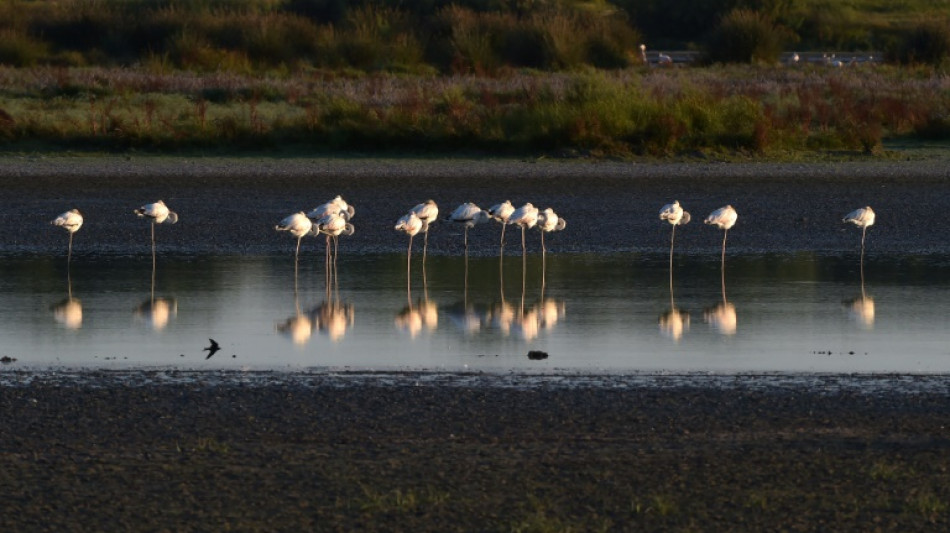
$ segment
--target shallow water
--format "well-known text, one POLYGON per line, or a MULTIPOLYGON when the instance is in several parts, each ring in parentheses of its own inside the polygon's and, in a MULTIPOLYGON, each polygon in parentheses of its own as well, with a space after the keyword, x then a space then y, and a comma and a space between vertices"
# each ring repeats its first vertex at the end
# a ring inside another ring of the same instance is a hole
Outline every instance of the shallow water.
POLYGON ((863 293, 858 256, 827 257, 812 254, 727 257, 724 295, 718 257, 676 256, 672 303, 667 256, 631 254, 601 255, 572 254, 528 257, 524 269, 517 249, 502 263, 496 258, 428 257, 424 271, 420 253, 414 255, 408 293, 405 255, 340 256, 334 288, 327 294, 323 256, 302 255, 295 288, 293 256, 158 258, 153 294, 151 258, 74 258, 68 273, 64 258, 0 258, 0 331, 3 355, 18 359, 2 368, 148 368, 219 369, 484 370, 494 372, 745 372, 916 373, 950 372, 950 334, 945 327, 950 306, 950 262, 946 257, 867 258, 863 293), (222 349, 207 359, 208 338, 218 340, 222 349))

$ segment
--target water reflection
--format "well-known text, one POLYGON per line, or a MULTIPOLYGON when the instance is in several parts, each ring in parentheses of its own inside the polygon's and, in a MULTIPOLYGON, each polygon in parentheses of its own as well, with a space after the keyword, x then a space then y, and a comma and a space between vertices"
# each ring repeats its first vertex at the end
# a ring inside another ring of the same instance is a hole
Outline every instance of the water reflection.
MULTIPOLYGON (((153 256, 151 278, 150 298, 137 306, 133 312, 135 317, 141 320, 151 329, 155 331, 161 331, 168 325, 169 321, 177 316, 178 308, 178 304, 175 298, 162 297, 156 298, 155 294, 156 280, 156 265, 153 246, 153 256)), ((154 222, 153 225, 153 236, 154 234, 154 222)))
POLYGON ((397 329, 409 334, 410 338, 414 338, 421 332, 424 327, 431 332, 436 330, 439 322, 438 315, 438 306, 429 300, 425 257, 423 257, 422 266, 423 298, 413 303, 411 291, 411 277, 407 277, 407 305, 397 313, 394 322, 397 329))
POLYGON ((67 297, 50 307, 55 321, 67 328, 75 330, 81 328, 83 319, 83 310, 81 301, 73 297, 71 279, 71 273, 67 264, 67 297))
POLYGON ((178 308, 178 304, 176 299, 163 297, 157 298, 152 297, 139 305, 134 311, 134 316, 143 322, 150 328, 155 331, 160 331, 164 329, 172 319, 177 316, 178 308))
POLYGON ((737 330, 737 318, 735 306, 727 300, 725 282, 723 273, 722 284, 722 302, 708 308, 704 312, 704 319, 710 325, 712 329, 720 334, 730 336, 735 334, 737 330))
POLYGON ((844 302, 846 308, 850 319, 863 328, 869 330, 873 329, 875 318, 875 303, 873 298, 863 295, 860 297, 851 299, 844 302))

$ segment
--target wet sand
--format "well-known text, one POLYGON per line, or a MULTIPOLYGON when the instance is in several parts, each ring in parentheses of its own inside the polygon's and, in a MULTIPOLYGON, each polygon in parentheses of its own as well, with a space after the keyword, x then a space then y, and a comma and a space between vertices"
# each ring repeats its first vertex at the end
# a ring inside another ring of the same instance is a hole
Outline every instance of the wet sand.
POLYGON ((22 376, 19 384, 0 386, 0 502, 0 527, 5 531, 123 530, 518 531, 718 531, 755 530, 915 531, 944 529, 950 521, 950 405, 943 377, 714 378, 645 380, 462 376, 426 380, 414 375, 326 376, 285 380, 277 374, 254 380, 196 374, 170 382, 134 372, 132 376, 88 375, 76 381, 22 376))
MULTIPOLYGON (((668 249, 669 228, 658 220, 659 207, 677 198, 693 216, 694 222, 677 232, 677 251, 684 254, 713 254, 721 244, 721 232, 700 222, 709 212, 728 203, 736 207, 740 219, 729 235, 729 250, 735 253, 783 253, 787 252, 850 253, 859 248, 860 232, 841 223, 842 216, 855 208, 871 204, 877 213, 877 223, 868 233, 868 254, 929 254, 950 252, 950 241, 939 237, 950 231, 950 220, 932 215, 950 210, 950 167, 939 161, 792 164, 648 163, 562 161, 476 160, 309 159, 113 157, 67 158, 0 157, 0 223, 0 253, 64 254, 66 238, 47 223, 60 212, 78 206, 86 216, 86 223, 75 239, 76 256, 146 254, 150 251, 148 224, 131 214, 135 207, 161 198, 182 216, 178 225, 158 228, 159 252, 183 254, 285 254, 295 246, 292 238, 274 232, 274 225, 287 214, 312 208, 340 194, 356 206, 356 234, 340 243, 346 254, 404 252, 405 238, 392 230, 396 219, 414 205, 432 197, 441 207, 443 217, 462 202, 472 201, 486 208, 504 199, 553 208, 568 221, 568 229, 546 239, 554 253, 603 252, 663 252, 668 249)), ((444 223, 432 228, 429 251, 434 254, 460 254, 462 230, 444 223)), ((470 231, 470 254, 495 254, 499 228, 494 223, 470 231)), ((322 243, 315 239, 305 241, 303 253, 320 253, 322 243)), ((539 235, 531 231, 527 240, 533 253, 539 250, 539 235)))

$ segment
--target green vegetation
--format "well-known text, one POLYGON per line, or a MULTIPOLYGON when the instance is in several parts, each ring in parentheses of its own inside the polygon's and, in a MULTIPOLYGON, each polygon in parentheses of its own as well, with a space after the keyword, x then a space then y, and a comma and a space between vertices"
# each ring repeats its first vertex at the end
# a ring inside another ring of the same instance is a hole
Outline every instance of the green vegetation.
POLYGON ((636 69, 612 72, 592 71, 570 74, 521 73, 505 77, 411 77, 384 75, 346 77, 299 75, 281 78, 189 73, 155 74, 137 70, 41 68, 0 70, 0 140, 8 151, 41 148, 110 150, 189 150, 225 147, 229 150, 373 151, 450 153, 462 150, 498 153, 608 156, 706 154, 773 154, 819 150, 879 151, 882 140, 914 137, 937 139, 950 137, 950 89, 923 69, 866 66, 840 69, 735 66, 697 69, 636 69))
POLYGON ((601 156, 778 155, 825 149, 880 153, 883 140, 950 138, 950 92, 941 76, 950 58, 950 27, 944 14, 948 1, 822 0, 585 0, 415 0, 214 0, 186 1, 64 0, 57 2, 11 0, 0 4, 0 150, 246 150, 478 152, 601 156), (793 45, 811 49, 883 50, 905 66, 864 66, 835 70, 816 66, 780 67, 779 54, 793 45), (713 66, 669 69, 645 68, 640 55, 639 43, 705 50, 713 66), (756 66, 722 66, 745 62, 756 66))

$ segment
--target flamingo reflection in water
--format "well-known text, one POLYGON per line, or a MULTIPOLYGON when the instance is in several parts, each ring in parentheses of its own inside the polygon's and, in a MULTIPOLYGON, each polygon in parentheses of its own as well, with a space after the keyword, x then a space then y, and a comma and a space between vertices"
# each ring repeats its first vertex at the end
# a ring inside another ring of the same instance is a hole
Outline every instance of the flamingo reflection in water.
POLYGON ((83 310, 81 301, 73 296, 71 283, 71 279, 68 274, 67 279, 67 297, 51 307, 55 321, 68 329, 75 330, 81 328, 83 319, 83 310))
POLYGON ((139 305, 134 312, 135 316, 140 319, 149 327, 155 331, 160 331, 164 329, 172 319, 177 316, 178 306, 176 299, 163 297, 157 298, 153 297, 139 305))
POLYGON ((395 317, 395 326, 400 330, 409 334, 410 338, 415 338, 424 328, 430 332, 437 329, 439 320, 438 315, 438 306, 429 300, 427 285, 425 260, 422 265, 423 287, 423 299, 413 304, 411 292, 411 282, 407 278, 407 306, 400 310, 395 317))
POLYGON ((277 324, 275 329, 291 339, 294 344, 302 346, 308 343, 314 331, 318 331, 334 342, 342 340, 346 332, 355 323, 355 310, 354 305, 331 298, 306 311, 302 311, 297 293, 295 290, 294 300, 295 314, 282 322, 277 324))

